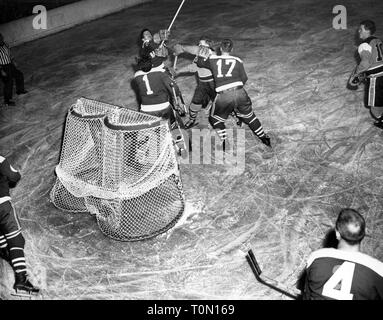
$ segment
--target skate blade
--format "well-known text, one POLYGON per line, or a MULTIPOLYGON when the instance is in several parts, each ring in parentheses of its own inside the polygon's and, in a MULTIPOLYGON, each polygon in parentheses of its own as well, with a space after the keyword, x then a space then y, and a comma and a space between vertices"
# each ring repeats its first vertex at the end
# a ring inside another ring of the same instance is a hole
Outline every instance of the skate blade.
POLYGON ((27 298, 30 299, 35 298, 39 296, 39 293, 29 293, 27 292, 23 293, 20 292, 16 293, 11 293, 12 296, 23 298, 27 298))

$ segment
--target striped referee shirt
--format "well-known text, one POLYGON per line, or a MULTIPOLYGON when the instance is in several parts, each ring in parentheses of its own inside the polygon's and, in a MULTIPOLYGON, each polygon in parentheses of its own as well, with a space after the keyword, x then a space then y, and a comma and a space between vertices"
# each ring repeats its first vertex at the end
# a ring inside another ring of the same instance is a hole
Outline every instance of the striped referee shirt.
POLYGON ((6 65, 11 63, 11 53, 9 48, 7 44, 5 43, 1 46, 0 47, 0 65, 6 65))

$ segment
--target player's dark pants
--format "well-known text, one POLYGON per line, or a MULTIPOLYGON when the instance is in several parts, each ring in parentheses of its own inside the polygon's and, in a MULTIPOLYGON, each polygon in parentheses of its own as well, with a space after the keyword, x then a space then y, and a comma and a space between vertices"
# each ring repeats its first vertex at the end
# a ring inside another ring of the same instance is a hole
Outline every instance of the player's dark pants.
POLYGON ((206 108, 209 103, 209 101, 214 101, 216 94, 214 86, 214 81, 208 81, 204 82, 199 80, 193 96, 191 105, 189 107, 189 114, 191 119, 195 119, 198 113, 201 109, 202 108, 206 108))
POLYGON ((383 111, 383 74, 378 76, 374 76, 367 78, 366 89, 366 105, 370 108, 370 112, 373 118, 379 119, 378 118, 382 117, 383 111))
POLYGON ((10 202, 10 200, 0 204, 0 250, 8 250, 11 263, 15 273, 26 273, 26 265, 24 253, 24 249, 25 241, 21 233, 21 229, 19 221, 15 211, 10 202))
POLYGON ((1 77, 2 80, 4 84, 4 102, 7 103, 12 99, 13 93, 13 79, 15 79, 16 83, 16 91, 17 93, 25 91, 24 86, 24 77, 22 72, 16 68, 14 64, 12 62, 11 64, 3 65, 1 66, 3 70, 7 75, 6 77, 2 76, 1 77))
POLYGON ((209 121, 213 128, 216 129, 218 134, 223 141, 226 137, 226 131, 225 122, 230 114, 234 111, 240 120, 248 125, 253 132, 259 137, 263 137, 265 134, 261 124, 257 117, 255 115, 252 109, 252 103, 247 93, 243 87, 236 87, 218 93, 210 116, 209 121))

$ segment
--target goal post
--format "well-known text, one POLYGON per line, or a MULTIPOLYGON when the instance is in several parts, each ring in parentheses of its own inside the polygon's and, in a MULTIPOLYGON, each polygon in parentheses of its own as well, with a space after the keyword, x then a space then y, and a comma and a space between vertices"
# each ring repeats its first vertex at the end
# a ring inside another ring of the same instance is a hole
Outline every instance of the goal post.
POLYGON ((56 167, 57 180, 50 194, 52 203, 59 209, 70 212, 89 212, 95 215, 101 231, 111 238, 122 241, 132 241, 150 238, 166 231, 174 225, 184 212, 185 202, 178 164, 168 123, 157 117, 82 97, 68 111, 59 163, 56 167))

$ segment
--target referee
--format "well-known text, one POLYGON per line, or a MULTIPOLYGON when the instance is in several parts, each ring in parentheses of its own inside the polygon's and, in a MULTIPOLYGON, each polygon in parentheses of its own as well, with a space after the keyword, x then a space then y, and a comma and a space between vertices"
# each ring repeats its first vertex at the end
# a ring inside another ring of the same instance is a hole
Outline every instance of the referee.
POLYGON ((24 77, 22 72, 16 68, 15 63, 8 46, 4 41, 2 34, 0 32, 0 77, 4 84, 4 90, 3 90, 5 106, 15 106, 15 102, 12 101, 13 91, 13 79, 15 79, 16 85, 16 93, 19 95, 27 93, 24 87, 24 77))

